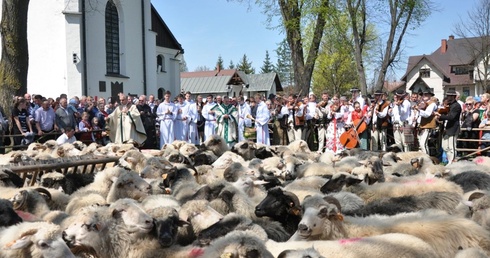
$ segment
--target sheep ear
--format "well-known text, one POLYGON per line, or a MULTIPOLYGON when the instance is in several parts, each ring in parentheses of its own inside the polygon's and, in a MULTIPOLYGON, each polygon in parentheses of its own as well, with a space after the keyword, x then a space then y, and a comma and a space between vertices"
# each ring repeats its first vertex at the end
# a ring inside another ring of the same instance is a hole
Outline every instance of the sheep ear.
POLYGON ((474 203, 471 201, 462 201, 463 204, 469 207, 473 207, 474 203))
POLYGON ((10 249, 22 249, 32 244, 31 237, 33 235, 37 233, 37 229, 31 229, 31 230, 24 232, 19 239, 13 241, 5 245, 5 249, 9 250, 10 249))
POLYGON ((180 219, 179 220, 177 224, 179 227, 187 226, 191 225, 191 223, 187 221, 180 219))
POLYGON ((345 180, 342 180, 345 178, 340 177, 336 179, 334 179, 328 180, 320 189, 322 193, 328 193, 335 192, 339 192, 345 184, 345 180))
POLYGON ((121 213, 123 210, 114 209, 112 212, 112 217, 117 219, 121 217, 121 213))
POLYGON ((346 186, 348 187, 353 185, 357 185, 361 183, 364 180, 349 177, 349 179, 348 177, 345 181, 346 186))
POLYGON ((480 192, 475 192, 473 193, 469 196, 468 201, 472 201, 476 199, 478 199, 484 196, 485 196, 485 194, 480 192))
POLYGON ((285 258, 289 257, 289 256, 291 252, 292 254, 293 250, 285 250, 283 251, 279 254, 277 258, 285 258))

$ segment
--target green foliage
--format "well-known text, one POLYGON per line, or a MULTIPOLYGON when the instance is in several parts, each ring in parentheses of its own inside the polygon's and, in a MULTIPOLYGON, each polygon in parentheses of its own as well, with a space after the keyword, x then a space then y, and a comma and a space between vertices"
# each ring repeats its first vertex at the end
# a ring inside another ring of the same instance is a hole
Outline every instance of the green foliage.
POLYGON ((247 74, 255 74, 255 70, 252 66, 252 62, 249 61, 245 53, 242 58, 238 64, 237 65, 237 69, 246 73, 247 74))
POLYGON ((274 71, 274 66, 272 62, 271 61, 268 51, 266 51, 266 54, 264 62, 262 67, 261 68, 261 73, 263 74, 270 73, 274 71))
POLYGON ((292 65, 291 52, 288 43, 285 38, 281 43, 278 44, 278 48, 275 50, 277 57, 277 62, 275 66, 275 70, 278 75, 281 82, 284 86, 290 86, 294 84, 294 71, 292 65))
POLYGON ((228 69, 235 69, 235 65, 231 59, 230 62, 228 66, 228 69))
POLYGON ((224 62, 221 56, 222 55, 219 55, 216 65, 217 68, 219 68, 219 70, 223 70, 224 68, 224 62))

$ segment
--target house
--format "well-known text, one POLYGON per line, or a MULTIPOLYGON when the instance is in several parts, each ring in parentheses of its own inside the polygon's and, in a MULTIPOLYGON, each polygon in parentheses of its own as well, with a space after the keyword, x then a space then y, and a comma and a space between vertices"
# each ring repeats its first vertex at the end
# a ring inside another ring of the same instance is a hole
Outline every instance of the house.
POLYGON ((407 84, 406 86, 409 91, 416 92, 424 91, 428 88, 432 88, 435 95, 439 100, 443 100, 444 94, 449 90, 454 90, 459 91, 462 96, 473 96, 481 94, 485 92, 481 84, 482 80, 478 75, 482 73, 482 64, 485 54, 488 55, 489 45, 489 39, 484 37, 466 38, 455 39, 453 35, 446 39, 442 39, 439 48, 429 55, 410 56, 406 72, 402 79, 407 84))
POLYGON ((259 74, 245 74, 244 72, 234 69, 219 69, 211 71, 189 72, 181 72, 181 92, 189 91, 194 95, 201 95, 205 96, 210 94, 215 95, 226 95, 232 97, 236 97, 240 95, 251 97, 256 93, 260 93, 267 97, 270 94, 275 94, 279 91, 283 91, 278 75, 275 73, 259 74))
POLYGON ((28 16, 28 41, 29 49, 28 92, 49 97, 56 97, 65 92, 69 97, 74 96, 88 95, 102 97, 116 96, 119 92, 134 94, 163 94, 164 90, 178 91, 180 84, 180 61, 184 51, 149 0, 134 1, 120 0, 60 0, 56 1, 30 1, 28 16))

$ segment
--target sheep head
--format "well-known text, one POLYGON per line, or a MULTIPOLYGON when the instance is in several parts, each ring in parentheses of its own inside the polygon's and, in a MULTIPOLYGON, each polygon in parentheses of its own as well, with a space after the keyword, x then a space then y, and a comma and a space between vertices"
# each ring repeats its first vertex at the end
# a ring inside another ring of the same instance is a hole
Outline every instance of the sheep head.
POLYGON ((258 217, 268 216, 274 219, 283 218, 289 215, 295 216, 299 216, 301 211, 301 206, 298 198, 295 194, 288 191, 284 191, 279 187, 275 187, 268 190, 267 196, 255 207, 255 215, 258 217))
POLYGON ((341 214, 341 208, 339 202, 335 198, 328 196, 321 196, 317 195, 315 196, 309 196, 304 199, 303 204, 303 216, 298 226, 298 234, 301 238, 306 239, 315 238, 320 235, 324 233, 324 228, 330 228, 324 224, 332 222, 330 221, 343 221, 343 217, 341 214))
POLYGON ((124 223, 128 232, 131 233, 149 233, 153 228, 153 218, 146 213, 135 200, 131 199, 119 199, 110 206, 109 208, 113 218, 117 219, 121 219, 124 223))

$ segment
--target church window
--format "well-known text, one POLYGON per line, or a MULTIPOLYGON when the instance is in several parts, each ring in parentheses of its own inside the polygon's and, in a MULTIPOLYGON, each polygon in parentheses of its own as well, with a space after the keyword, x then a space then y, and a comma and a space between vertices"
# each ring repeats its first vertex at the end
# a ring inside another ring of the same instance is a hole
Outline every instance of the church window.
POLYGON ((120 74, 120 63, 119 32, 119 21, 118 12, 116 7, 112 0, 107 2, 105 13, 105 23, 106 51, 106 64, 107 74, 120 74))
POLYGON ((157 58, 157 70, 158 74, 160 72, 164 72, 166 71, 165 66, 165 57, 162 55, 158 55, 157 58))

